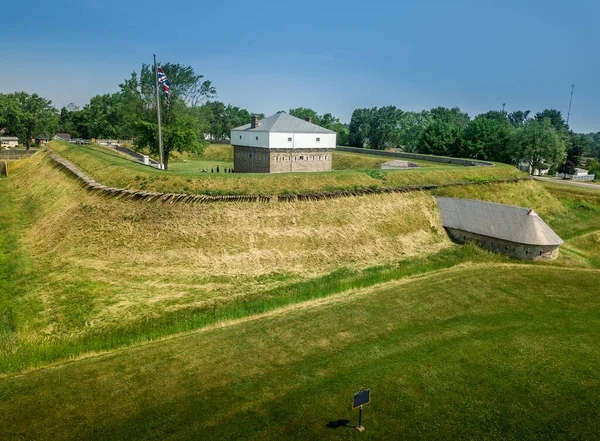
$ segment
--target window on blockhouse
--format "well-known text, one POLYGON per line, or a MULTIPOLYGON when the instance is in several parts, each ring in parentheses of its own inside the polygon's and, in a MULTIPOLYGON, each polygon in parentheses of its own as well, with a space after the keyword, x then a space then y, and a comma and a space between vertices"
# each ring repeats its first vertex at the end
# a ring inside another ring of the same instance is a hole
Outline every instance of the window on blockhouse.
POLYGON ((256 136, 256 140, 258 140, 258 136, 256 136))
POLYGON ((316 142, 320 142, 320 137, 317 137, 316 140, 316 142))
POLYGON ((304 156, 300 156, 299 159, 299 160, 303 160, 304 158, 304 156))
POLYGON ((292 142, 292 138, 290 137, 288 137, 288 142, 292 142))
POLYGON ((239 138, 242 139, 242 135, 240 135, 239 138))

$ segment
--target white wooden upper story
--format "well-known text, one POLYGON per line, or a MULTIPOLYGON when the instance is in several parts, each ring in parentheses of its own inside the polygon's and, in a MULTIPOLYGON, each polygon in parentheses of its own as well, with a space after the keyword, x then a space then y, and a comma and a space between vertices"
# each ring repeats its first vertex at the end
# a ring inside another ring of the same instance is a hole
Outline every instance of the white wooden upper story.
POLYGON ((262 120, 255 120, 251 123, 232 129, 230 139, 232 145, 278 149, 312 149, 316 148, 327 149, 332 149, 336 147, 336 132, 332 131, 285 113, 278 113, 262 120))

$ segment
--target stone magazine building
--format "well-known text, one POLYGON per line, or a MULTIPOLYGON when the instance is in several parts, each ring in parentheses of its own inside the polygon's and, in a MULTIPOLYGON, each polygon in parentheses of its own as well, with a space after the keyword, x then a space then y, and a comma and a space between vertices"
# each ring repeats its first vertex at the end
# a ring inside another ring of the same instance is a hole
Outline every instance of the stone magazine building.
POLYGON ((532 209, 482 201, 441 197, 436 197, 443 225, 454 239, 460 242, 474 242, 493 251, 519 259, 536 261, 541 260, 552 260, 558 257, 559 247, 563 242, 560 238, 532 209))
POLYGON ((336 145, 336 132, 321 127, 312 123, 285 113, 279 113, 259 121, 255 115, 249 124, 232 129, 230 139, 234 149, 234 172, 239 173, 275 173, 298 172, 316 172, 331 171, 332 165, 332 152, 336 145))

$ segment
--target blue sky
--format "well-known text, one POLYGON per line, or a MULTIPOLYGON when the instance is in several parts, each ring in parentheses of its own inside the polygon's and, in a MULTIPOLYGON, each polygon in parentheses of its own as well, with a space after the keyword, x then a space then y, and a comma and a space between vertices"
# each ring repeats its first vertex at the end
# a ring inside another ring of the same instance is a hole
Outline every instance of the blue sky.
POLYGON ((3 5, 3 25, 0 29, 0 93, 21 90, 40 93, 60 106, 73 102, 83 106, 93 95, 116 91, 119 83, 144 62, 151 63, 153 52, 162 60, 190 65, 213 82, 221 101, 268 114, 298 106, 311 107, 321 113, 331 112, 347 123, 354 108, 393 105, 406 110, 419 110, 439 106, 458 106, 473 116, 490 109, 527 110, 560 109, 566 117, 571 83, 576 85, 570 124, 576 132, 600 131, 600 58, 597 51, 600 40, 600 0, 555 1, 551 0, 360 1, 199 1, 55 0, 46 2, 23 0, 3 5))

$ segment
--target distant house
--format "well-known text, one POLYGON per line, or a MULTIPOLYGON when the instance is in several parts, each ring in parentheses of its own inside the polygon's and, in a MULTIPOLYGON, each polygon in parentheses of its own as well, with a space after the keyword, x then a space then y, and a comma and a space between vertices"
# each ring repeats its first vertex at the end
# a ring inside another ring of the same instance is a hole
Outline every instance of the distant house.
POLYGON ((18 137, 6 136, 2 136, 4 137, 0 137, 0 147, 5 148, 13 148, 18 146, 19 142, 18 137))
POLYGON ((50 136, 39 135, 41 136, 37 136, 34 140, 35 143, 41 146, 51 141, 54 138, 48 137, 50 136))
POLYGON ((493 251, 519 259, 536 261, 541 260, 552 260, 558 257, 559 248, 563 241, 532 209, 482 201, 441 197, 436 197, 443 225, 447 230, 451 237, 460 242, 474 242, 493 251))
POLYGON ((66 133, 58 133, 53 136, 54 141, 55 140, 71 141, 71 137, 70 134, 66 133))
POLYGON ((279 113, 259 121, 257 116, 253 116, 249 124, 232 129, 230 139, 234 149, 234 172, 251 173, 319 172, 324 171, 330 171, 332 167, 332 152, 336 145, 336 132, 324 128, 314 124, 310 120, 304 120, 285 113, 279 113))
POLYGON ((541 164, 539 169, 534 169, 532 170, 530 163, 526 161, 524 161, 519 163, 518 168, 521 171, 523 171, 536 176, 547 175, 550 168, 550 166, 546 164, 541 164))

